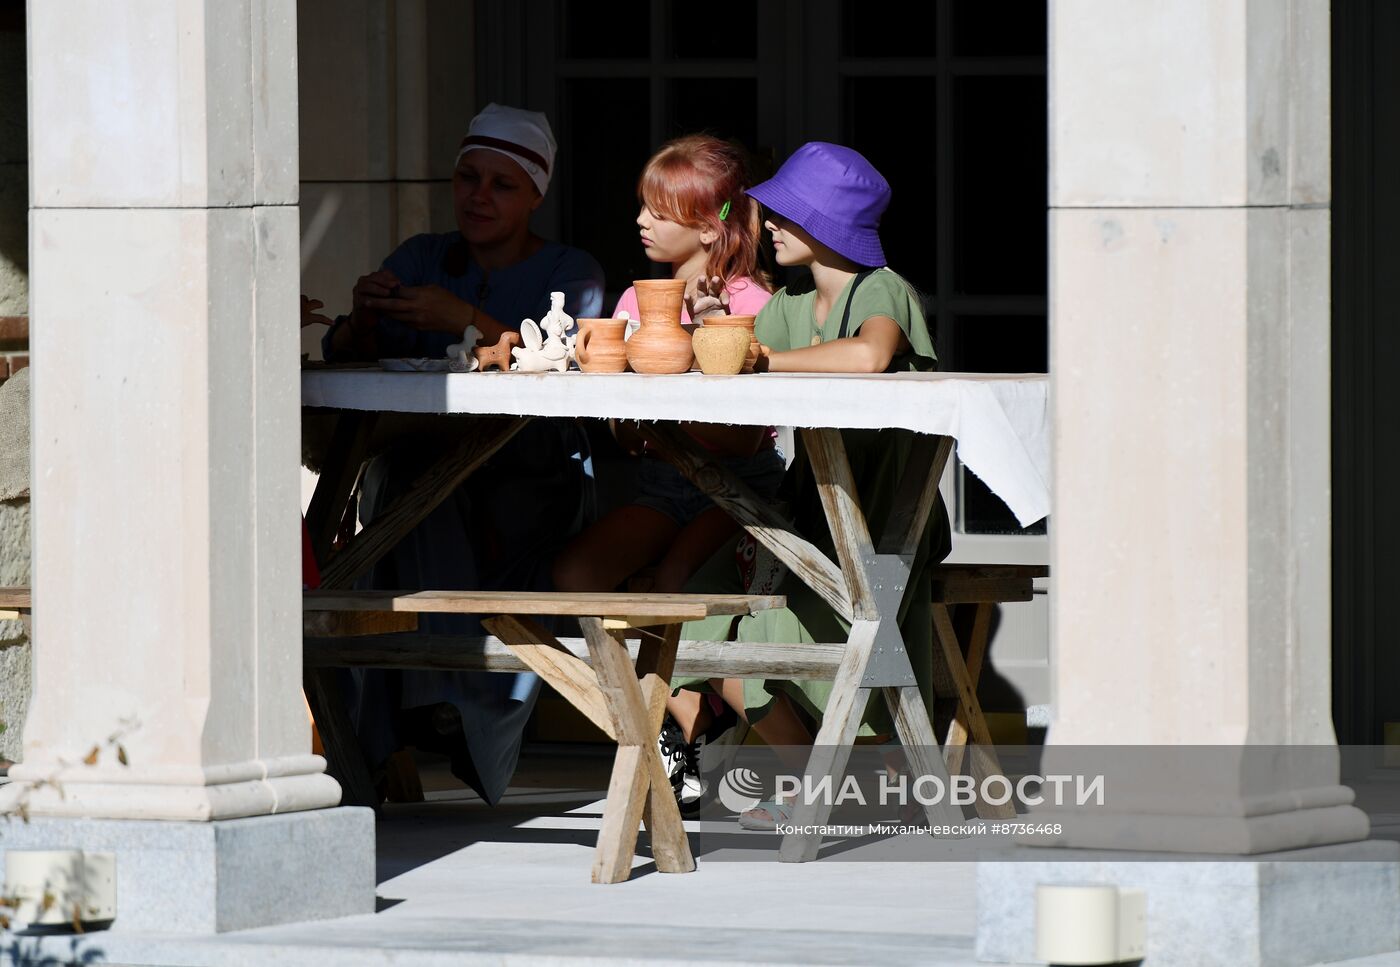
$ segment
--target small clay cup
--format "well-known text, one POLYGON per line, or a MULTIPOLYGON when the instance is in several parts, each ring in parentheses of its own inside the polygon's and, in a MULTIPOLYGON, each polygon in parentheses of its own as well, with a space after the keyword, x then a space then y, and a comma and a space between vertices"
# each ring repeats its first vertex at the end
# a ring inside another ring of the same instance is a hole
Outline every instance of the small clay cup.
POLYGON ((742 372, 747 373, 752 373, 759 354, 759 343, 753 335, 756 317, 752 315, 713 315, 703 317, 700 321, 704 327, 719 327, 742 328, 747 329, 750 335, 750 344, 742 372))
POLYGON ((741 327, 712 327, 707 325, 696 329, 692 337, 693 350, 703 373, 707 375, 732 375, 740 373, 744 366, 752 336, 741 327))
POLYGON ((628 320, 607 318, 601 319, 581 319, 576 320, 579 328, 576 344, 576 359, 581 370, 585 372, 620 373, 626 371, 628 364, 625 337, 628 320))

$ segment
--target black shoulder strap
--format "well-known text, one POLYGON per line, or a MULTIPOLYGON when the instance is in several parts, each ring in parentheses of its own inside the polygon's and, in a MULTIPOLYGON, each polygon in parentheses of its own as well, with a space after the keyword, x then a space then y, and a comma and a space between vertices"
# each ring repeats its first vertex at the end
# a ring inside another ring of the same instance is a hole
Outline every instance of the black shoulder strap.
POLYGON ((853 298, 856 290, 863 281, 879 269, 873 268, 864 270, 856 275, 851 285, 837 338, 846 338, 848 334, 848 328, 853 298))

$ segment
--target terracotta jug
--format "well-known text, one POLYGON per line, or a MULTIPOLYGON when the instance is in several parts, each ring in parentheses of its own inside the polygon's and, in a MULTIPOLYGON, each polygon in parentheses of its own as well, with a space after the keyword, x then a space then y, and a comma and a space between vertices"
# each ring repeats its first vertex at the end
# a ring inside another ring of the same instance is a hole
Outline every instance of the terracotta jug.
POLYGON ((680 373, 688 371, 693 361, 690 335, 679 325, 686 280, 640 280, 634 283, 641 326, 626 343, 627 359, 634 371, 647 374, 680 373))
POLYGON ((578 329, 575 356, 581 370, 587 372, 620 373, 627 369, 628 363, 625 336, 628 319, 584 319, 577 319, 578 329))
POLYGON ((703 327, 723 327, 746 328, 750 335, 750 341, 742 372, 747 373, 752 373, 759 354, 759 343, 754 335, 755 315, 714 315, 703 317, 701 321, 703 327))

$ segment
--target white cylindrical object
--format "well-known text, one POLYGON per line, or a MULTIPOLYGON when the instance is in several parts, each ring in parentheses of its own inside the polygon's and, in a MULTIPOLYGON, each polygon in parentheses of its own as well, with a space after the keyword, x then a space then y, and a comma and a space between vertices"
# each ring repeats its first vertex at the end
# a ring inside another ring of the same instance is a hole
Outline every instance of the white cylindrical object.
POLYGON ((1118 963, 1118 889, 1112 885, 1041 885, 1036 886, 1036 957, 1052 964, 1071 965, 1100 965, 1118 963))
POLYGON ((16 905, 9 911, 14 922, 29 925, 64 925, 79 922, 109 921, 115 918, 115 856, 111 853, 85 853, 75 850, 8 850, 5 855, 3 895, 16 905))

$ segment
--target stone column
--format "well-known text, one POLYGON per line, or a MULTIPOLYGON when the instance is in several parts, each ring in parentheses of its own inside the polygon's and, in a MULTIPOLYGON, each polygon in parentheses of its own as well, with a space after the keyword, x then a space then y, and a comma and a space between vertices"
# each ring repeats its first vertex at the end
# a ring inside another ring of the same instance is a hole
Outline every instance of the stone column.
POLYGON ((1222 746, 1200 760, 1201 773, 1128 793, 1109 786, 1105 811, 1060 837, 1059 847, 1105 849, 1089 864, 1052 849, 1020 850, 1021 863, 984 864, 979 872, 979 955, 986 960, 1032 960, 1032 887, 1047 882, 1111 882, 1149 890, 1150 963, 1301 964, 1397 948, 1397 849, 1363 844, 1369 825, 1339 777, 1330 709, 1329 234, 1329 7, 1314 0, 1182 0, 1052 0, 1049 36, 1051 323, 1055 465, 1052 564, 1053 719, 1043 773, 1072 760, 1071 746, 1222 746), (1268 769, 1228 746, 1317 746, 1295 769, 1268 769), (1252 862, 1168 863, 1108 849, 1261 855, 1252 862), (1321 847, 1313 863, 1290 862, 1303 847, 1321 847), (1193 780, 1209 784, 1208 794, 1181 795, 1193 780))
POLYGON ((24 765, 15 768, 7 802, 37 817, 86 817, 10 826, 5 847, 55 842, 118 851, 118 927, 216 930, 372 908, 373 831, 368 810, 318 810, 338 804, 339 790, 311 749, 301 684, 299 571, 298 174, 295 1, 291 0, 46 0, 29 8, 33 477, 35 692, 27 724, 24 765), (344 881, 324 890, 300 863, 329 850, 344 855, 331 864, 344 881), (116 820, 194 821, 153 826, 116 820))

